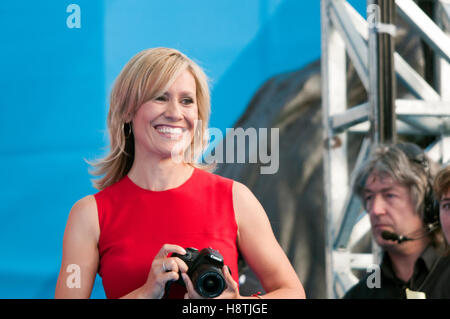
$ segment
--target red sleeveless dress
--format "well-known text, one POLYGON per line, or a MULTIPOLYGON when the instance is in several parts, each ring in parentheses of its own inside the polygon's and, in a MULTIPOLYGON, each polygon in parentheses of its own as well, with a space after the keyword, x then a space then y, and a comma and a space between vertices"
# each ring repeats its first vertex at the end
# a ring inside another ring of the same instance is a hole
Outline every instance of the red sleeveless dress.
MULTIPOLYGON (((237 223, 236 224, 232 198, 232 180, 196 168, 189 179, 183 184, 176 188, 163 191, 149 191, 138 186, 127 176, 94 195, 97 203, 100 232, 98 246, 100 259, 98 272, 101 277, 107 298, 119 298, 142 286, 146 282, 153 259, 164 243, 174 244, 185 248, 192 247, 199 249, 210 247, 219 251, 224 258, 224 263, 230 267, 233 278, 238 283, 237 223)), ((174 296, 171 292, 171 297, 183 297, 185 289, 174 296)))

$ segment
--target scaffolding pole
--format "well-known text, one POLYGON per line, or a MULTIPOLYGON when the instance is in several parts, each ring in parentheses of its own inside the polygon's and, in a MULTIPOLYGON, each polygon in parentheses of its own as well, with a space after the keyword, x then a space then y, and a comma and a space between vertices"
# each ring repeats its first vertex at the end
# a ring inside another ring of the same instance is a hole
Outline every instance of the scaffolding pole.
POLYGON ((395 15, 395 3, 391 0, 368 0, 368 12, 374 16, 369 24, 369 82, 370 86, 369 93, 369 102, 372 113, 371 139, 372 145, 389 142, 395 142, 396 137, 395 112, 396 86, 394 66, 394 45, 395 27, 394 23, 395 15))

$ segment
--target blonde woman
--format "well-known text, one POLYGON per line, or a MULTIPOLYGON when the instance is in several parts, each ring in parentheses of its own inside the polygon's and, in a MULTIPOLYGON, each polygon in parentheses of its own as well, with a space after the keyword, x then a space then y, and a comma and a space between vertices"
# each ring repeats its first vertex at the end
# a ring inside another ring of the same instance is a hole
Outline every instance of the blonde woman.
POLYGON ((192 279, 187 274, 189 268, 184 259, 187 247, 203 248, 210 247, 223 257, 222 275, 225 283, 224 290, 217 298, 241 298, 238 285, 238 249, 258 277, 266 291, 265 298, 305 298, 304 290, 292 266, 274 236, 264 209, 249 189, 241 183, 212 174, 194 162, 205 146, 204 140, 210 113, 210 100, 207 78, 199 66, 179 51, 167 48, 155 48, 142 51, 130 60, 119 75, 111 93, 108 126, 110 137, 110 154, 94 164, 97 169, 94 174, 102 177, 94 183, 99 193, 84 197, 75 203, 69 215, 63 241, 63 257, 55 293, 55 298, 89 298, 97 271, 102 279, 107 298, 163 298, 171 282, 169 297, 198 298, 202 297, 194 287, 192 279), (66 270, 74 265, 79 267, 79 285, 67 285, 73 273, 66 270), (173 252, 184 258, 172 256, 173 252))

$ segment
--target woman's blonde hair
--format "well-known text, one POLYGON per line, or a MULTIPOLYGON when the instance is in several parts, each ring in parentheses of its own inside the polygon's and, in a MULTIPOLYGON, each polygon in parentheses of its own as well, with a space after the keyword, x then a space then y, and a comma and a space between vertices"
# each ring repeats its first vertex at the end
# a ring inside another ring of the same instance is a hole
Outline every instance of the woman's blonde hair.
POLYGON ((207 147, 208 136, 207 131, 210 114, 210 96, 207 76, 199 66, 185 55, 177 50, 169 48, 151 48, 138 53, 126 64, 115 81, 110 97, 110 106, 107 120, 107 124, 110 140, 110 147, 109 152, 105 157, 94 162, 87 162, 95 168, 90 174, 102 177, 93 181, 94 188, 101 190, 113 184, 123 178, 130 171, 134 158, 134 139, 131 122, 139 107, 144 103, 166 92, 173 82, 183 71, 187 70, 195 77, 198 112, 198 120, 200 121, 191 144, 185 151, 185 160, 191 165, 199 168, 208 169, 211 167, 194 163, 198 157, 207 147))

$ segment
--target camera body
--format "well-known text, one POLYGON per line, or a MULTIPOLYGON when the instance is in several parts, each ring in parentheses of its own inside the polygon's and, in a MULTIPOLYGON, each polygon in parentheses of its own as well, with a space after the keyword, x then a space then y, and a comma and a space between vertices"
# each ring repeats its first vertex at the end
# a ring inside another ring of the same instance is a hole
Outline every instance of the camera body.
MULTIPOLYGON (((202 296, 208 298, 213 298, 219 296, 226 287, 226 282, 222 270, 224 264, 224 260, 222 256, 218 251, 211 248, 205 248, 199 251, 195 248, 189 247, 191 248, 186 248, 186 255, 181 255, 173 252, 172 257, 177 257, 184 261, 187 264, 188 268, 187 274, 191 280, 196 291, 202 296)), ((177 282, 184 286, 184 282, 180 273, 180 277, 177 282)))

